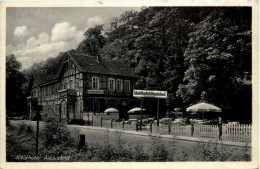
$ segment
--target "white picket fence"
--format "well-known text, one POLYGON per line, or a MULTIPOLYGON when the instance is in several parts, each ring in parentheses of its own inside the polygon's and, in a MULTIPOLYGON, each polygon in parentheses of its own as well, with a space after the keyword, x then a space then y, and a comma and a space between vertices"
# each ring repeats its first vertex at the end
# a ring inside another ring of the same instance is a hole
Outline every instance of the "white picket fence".
POLYGON ((243 142, 250 143, 251 142, 251 138, 252 126, 248 124, 223 124, 222 127, 222 140, 225 141, 232 141, 243 142))
POLYGON ((218 139, 219 137, 219 129, 218 125, 194 125, 194 130, 193 137, 207 138, 218 139))
MULTIPOLYGON (((148 132, 152 131, 152 133, 156 133, 166 135, 171 134, 169 135, 180 136, 196 137, 201 138, 208 138, 217 140, 220 139, 224 141, 242 142, 249 143, 251 142, 251 132, 252 128, 251 124, 223 124, 221 128, 217 125, 180 125, 176 124, 164 125, 157 126, 154 122, 152 125, 152 130, 150 130, 150 126, 142 127, 144 128, 144 132, 148 132)), ((93 116, 93 126, 98 126, 107 128, 111 128, 127 130, 136 130, 136 125, 132 124, 123 124, 122 122, 118 122, 114 121, 101 119, 101 117, 93 116)))
POLYGON ((93 123, 92 121, 93 125, 93 126, 97 126, 101 127, 101 117, 95 116, 91 117, 93 118, 93 123))
POLYGON ((109 128, 111 128, 111 120, 102 120, 102 127, 109 128))
POLYGON ((177 136, 191 136, 191 125, 185 125, 171 124, 171 134, 177 136))
POLYGON ((157 124, 153 123, 152 126, 152 133, 156 133, 165 135, 169 134, 169 127, 166 125, 160 125, 158 128, 157 124))
POLYGON ((123 128, 122 125, 123 127, 122 122, 119 122, 113 121, 112 126, 112 128, 117 129, 122 129, 123 128))

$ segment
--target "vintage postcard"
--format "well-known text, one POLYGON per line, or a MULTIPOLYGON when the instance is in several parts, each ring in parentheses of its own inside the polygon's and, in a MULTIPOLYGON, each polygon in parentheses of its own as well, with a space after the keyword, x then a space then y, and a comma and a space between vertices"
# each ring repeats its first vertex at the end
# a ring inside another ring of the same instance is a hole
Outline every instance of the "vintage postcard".
POLYGON ((259 167, 259 147, 258 66, 259 34, 258 1, 155 1, 115 2, 105 1, 23 2, 1 2, 1 62, 0 66, 1 80, 0 86, 1 94, 1 155, 0 168, 7 168, 208 168, 232 168, 251 169, 259 167))

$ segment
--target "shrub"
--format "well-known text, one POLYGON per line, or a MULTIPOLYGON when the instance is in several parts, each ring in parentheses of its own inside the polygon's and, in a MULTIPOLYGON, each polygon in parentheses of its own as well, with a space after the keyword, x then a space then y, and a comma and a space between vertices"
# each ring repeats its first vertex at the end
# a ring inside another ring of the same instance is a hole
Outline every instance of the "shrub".
POLYGON ((52 117, 51 117, 47 119, 46 124, 44 131, 45 141, 45 145, 48 146, 58 145, 61 144, 65 146, 75 146, 75 140, 71 137, 70 132, 66 129, 66 125, 65 122, 60 122, 56 119, 52 117))
POLYGON ((143 119, 143 121, 142 121, 144 125, 149 125, 153 123, 154 122, 154 118, 145 118, 147 119, 143 119))
POLYGON ((168 145, 171 145, 167 148, 169 149, 168 153, 168 157, 167 161, 176 161, 176 156, 175 155, 177 151, 176 148, 177 143, 176 143, 175 139, 173 140, 169 140, 168 145))
POLYGON ((172 121, 171 118, 164 118, 160 119, 160 124, 163 125, 169 125, 171 122, 172 121))
MULTIPOLYGON (((20 155, 33 155, 35 151, 34 147, 35 147, 34 135, 33 134, 29 134, 24 132, 20 132, 20 127, 14 127, 10 125, 10 126, 7 127, 6 142, 6 160, 10 162, 13 161, 22 161, 16 158, 16 157, 20 155)), ((23 128, 22 126, 21 128, 23 128)), ((25 161, 24 159, 23 161, 25 161)))
POLYGON ((220 151, 219 153, 217 146, 217 143, 214 144, 210 143, 198 143, 194 148, 194 150, 196 157, 200 157, 201 158, 197 160, 206 161, 218 161, 218 158, 221 157, 220 151))
POLYGON ((145 152, 144 151, 142 142, 138 142, 134 145, 132 154, 133 156, 133 160, 138 162, 147 161, 149 160, 149 155, 145 152))
POLYGON ((28 133, 32 133, 33 131, 33 130, 32 126, 28 125, 26 131, 28 133))
POLYGON ((151 148, 151 152, 150 161, 166 161, 166 158, 167 160, 169 154, 167 150, 160 137, 157 136, 153 137, 151 135, 152 143, 151 148))
POLYGON ((115 132, 116 138, 116 153, 114 154, 118 155, 118 160, 121 161, 130 161, 128 160, 132 159, 132 155, 129 149, 127 149, 126 142, 122 139, 121 134, 122 133, 117 131, 115 132))
POLYGON ((209 143, 199 143, 193 147, 193 151, 195 152, 194 156, 196 161, 247 161, 250 154, 248 157, 247 149, 245 152, 245 157, 241 156, 241 150, 240 150, 237 148, 231 147, 227 145, 222 144, 224 143, 219 144, 216 142, 211 142, 209 143))
POLYGON ((21 134, 26 128, 26 124, 24 123, 23 123, 19 125, 19 134, 21 134))

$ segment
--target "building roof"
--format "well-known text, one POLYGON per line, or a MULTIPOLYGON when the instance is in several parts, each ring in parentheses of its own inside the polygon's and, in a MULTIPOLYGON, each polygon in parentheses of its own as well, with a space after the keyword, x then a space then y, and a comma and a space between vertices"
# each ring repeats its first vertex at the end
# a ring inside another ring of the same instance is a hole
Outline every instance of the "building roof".
MULTIPOLYGON (((125 63, 122 61, 117 61, 100 58, 98 62, 96 57, 94 57, 90 56, 76 53, 75 51, 69 51, 71 52, 62 53, 63 57, 62 61, 64 61, 65 56, 69 55, 82 72, 91 73, 102 74, 118 76, 135 77, 137 77, 134 73, 132 69, 125 63)), ((48 72, 40 70, 33 72, 33 76, 37 85, 41 85, 57 80, 58 76, 57 75, 59 72, 59 70, 56 71, 56 73, 52 72, 48 72)), ((59 67, 63 67, 63 62, 61 62, 60 64, 59 62, 59 67)))
POLYGON ((69 54, 75 61, 80 67, 81 70, 88 73, 94 73, 112 75, 119 76, 136 77, 136 76, 133 71, 125 62, 121 61, 107 60, 109 59, 100 58, 98 62, 96 57, 94 57, 70 52, 69 54))
POLYGON ((56 74, 53 74, 45 73, 38 71, 40 72, 34 72, 33 75, 34 78, 36 83, 39 85, 55 80, 56 80, 56 74))

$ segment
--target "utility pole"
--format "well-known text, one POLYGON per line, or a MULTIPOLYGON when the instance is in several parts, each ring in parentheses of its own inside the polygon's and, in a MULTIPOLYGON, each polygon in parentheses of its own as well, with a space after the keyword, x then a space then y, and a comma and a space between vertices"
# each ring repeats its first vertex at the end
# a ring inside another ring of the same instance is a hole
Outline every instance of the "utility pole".
POLYGON ((141 110, 140 119, 141 117, 140 122, 140 131, 142 131, 142 120, 143 116, 142 118, 143 105, 142 102, 143 100, 141 96, 141 110))
POLYGON ((158 99, 157 112, 157 126, 159 126, 159 97, 158 99))
POLYGON ((36 155, 38 155, 38 144, 39 130, 39 119, 37 119, 36 133, 36 155))
POLYGON ((37 112, 33 119, 35 121, 37 121, 36 126, 36 152, 35 150, 36 154, 37 156, 38 154, 38 144, 39 130, 39 120, 42 120, 42 118, 40 114, 41 109, 42 111, 42 106, 38 105, 37 106, 36 104, 35 109, 37 112))

